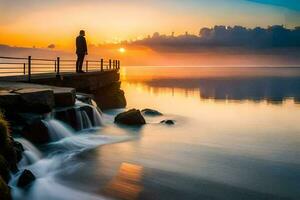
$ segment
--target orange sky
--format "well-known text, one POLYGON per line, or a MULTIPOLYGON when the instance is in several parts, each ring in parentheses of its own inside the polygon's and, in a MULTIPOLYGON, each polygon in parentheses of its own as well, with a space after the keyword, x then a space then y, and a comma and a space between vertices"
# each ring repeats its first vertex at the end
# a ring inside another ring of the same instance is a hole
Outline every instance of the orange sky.
POLYGON ((162 33, 169 34, 174 31, 177 34, 181 34, 187 31, 197 34, 200 28, 206 26, 212 27, 216 24, 235 25, 237 24, 249 27, 260 26, 266 27, 271 24, 284 24, 291 27, 299 23, 300 16, 299 12, 284 8, 261 4, 254 3, 250 1, 238 0, 216 0, 209 2, 202 0, 195 1, 193 0, 180 1, 176 0, 170 1, 147 0, 143 1, 131 0, 133 1, 125 0, 99 1, 93 0, 83 1, 71 0, 53 1, 37 1, 31 0, 14 2, 6 0, 1 0, 0 37, 0 44, 4 44, 30 47, 34 46, 39 47, 46 47, 50 44, 55 44, 58 49, 74 49, 74 39, 80 29, 85 29, 87 33, 87 39, 90 44, 109 43, 119 42, 121 40, 133 40, 144 37, 157 31, 162 33))

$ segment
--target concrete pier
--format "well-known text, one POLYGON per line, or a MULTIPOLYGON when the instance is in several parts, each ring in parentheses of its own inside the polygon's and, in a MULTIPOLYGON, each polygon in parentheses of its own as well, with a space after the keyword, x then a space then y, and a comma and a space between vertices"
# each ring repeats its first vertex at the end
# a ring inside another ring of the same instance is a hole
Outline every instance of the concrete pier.
MULTIPOLYGON (((125 98, 124 93, 120 88, 120 76, 118 70, 111 70, 109 71, 102 71, 83 73, 61 73, 59 77, 54 74, 37 74, 31 77, 31 84, 47 85, 51 86, 62 87, 74 88, 78 92, 92 94, 99 107, 102 109, 121 108, 126 106, 126 102, 125 98)), ((9 82, 27 82, 27 78, 24 76, 10 76, 8 77, 0 77, 0 81, 9 82)))

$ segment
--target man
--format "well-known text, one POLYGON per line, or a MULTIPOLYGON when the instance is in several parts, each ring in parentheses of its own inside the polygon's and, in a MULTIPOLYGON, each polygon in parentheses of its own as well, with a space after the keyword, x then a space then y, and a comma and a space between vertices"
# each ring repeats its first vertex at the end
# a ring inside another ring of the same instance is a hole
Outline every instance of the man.
POLYGON ((87 45, 85 37, 85 31, 83 30, 81 30, 78 37, 76 39, 76 52, 77 56, 76 67, 76 72, 79 73, 84 73, 84 71, 82 69, 84 58, 88 53, 87 52, 87 45))

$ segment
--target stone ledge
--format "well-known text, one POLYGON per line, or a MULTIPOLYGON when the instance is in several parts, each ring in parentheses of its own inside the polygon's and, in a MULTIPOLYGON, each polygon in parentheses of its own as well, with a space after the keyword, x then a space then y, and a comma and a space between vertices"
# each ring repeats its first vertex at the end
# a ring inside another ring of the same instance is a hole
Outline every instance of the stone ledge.
POLYGON ((72 106, 75 104, 76 92, 75 88, 68 88, 58 87, 43 85, 22 83, 8 82, 0 82, 0 107, 6 111, 21 112, 25 112, 46 113, 51 111, 55 107, 63 107, 72 106))

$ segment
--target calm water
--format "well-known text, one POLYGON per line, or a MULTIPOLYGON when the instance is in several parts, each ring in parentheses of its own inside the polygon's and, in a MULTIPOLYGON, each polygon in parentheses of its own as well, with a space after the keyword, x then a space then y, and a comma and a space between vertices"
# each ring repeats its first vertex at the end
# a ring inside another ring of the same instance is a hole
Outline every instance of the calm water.
POLYGON ((29 192, 15 191, 15 199, 73 199, 150 199, 174 200, 181 199, 300 199, 300 68, 226 68, 216 69, 212 68, 146 67, 121 68, 122 84, 128 103, 128 108, 151 108, 159 110, 165 115, 158 117, 146 117, 147 125, 140 128, 132 128, 114 125, 113 120, 114 116, 123 110, 106 111, 104 117, 105 125, 101 128, 84 132, 49 145, 43 151, 45 157, 26 168, 32 169, 39 177, 29 192), (177 121, 173 127, 158 123, 166 118, 177 121))

